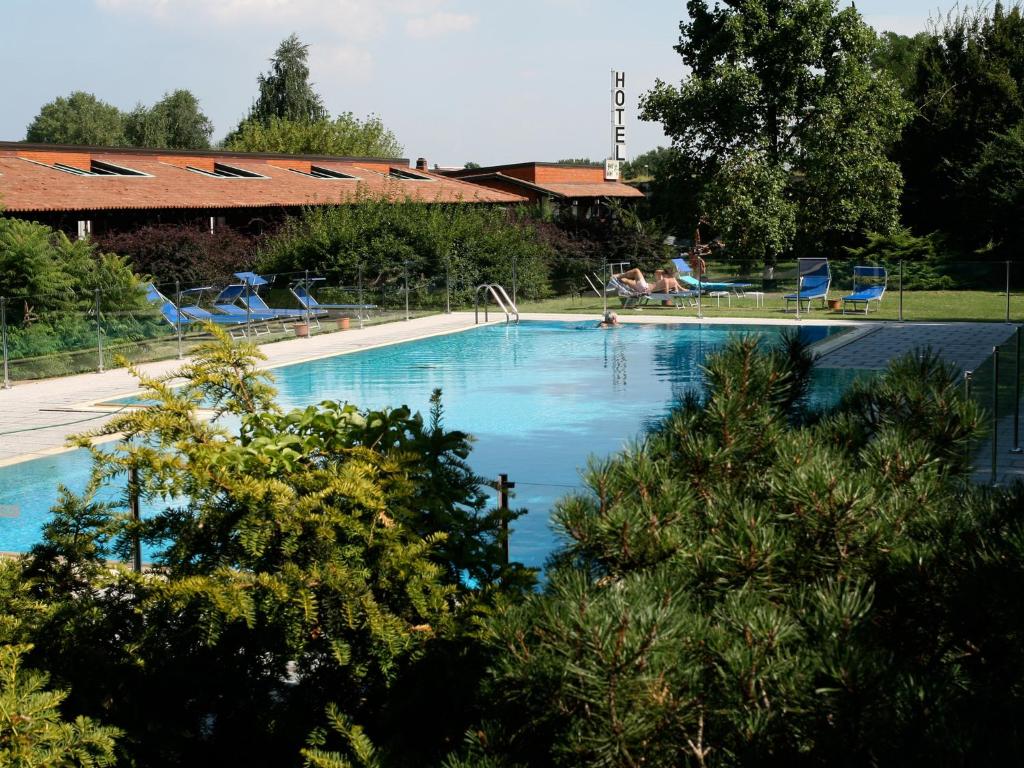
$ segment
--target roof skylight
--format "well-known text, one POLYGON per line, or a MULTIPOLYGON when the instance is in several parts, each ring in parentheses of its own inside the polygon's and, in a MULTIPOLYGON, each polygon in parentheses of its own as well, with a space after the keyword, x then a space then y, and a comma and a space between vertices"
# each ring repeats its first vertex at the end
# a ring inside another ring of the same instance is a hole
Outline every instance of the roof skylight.
POLYGON ((434 181, 431 177, 417 173, 407 169, 395 167, 391 167, 389 171, 389 176, 401 180, 434 181))
POLYGON ((313 178, 324 179, 358 180, 358 177, 335 170, 313 165, 309 172, 302 171, 292 168, 291 170, 296 173, 313 178))
POLYGON ((75 175, 84 176, 108 176, 131 177, 146 177, 150 175, 140 171, 108 162, 92 159, 88 170, 56 161, 52 166, 58 170, 75 175))
POLYGON ((222 163, 215 162, 213 172, 192 166, 185 166, 189 171, 216 178, 269 178, 258 173, 222 163))

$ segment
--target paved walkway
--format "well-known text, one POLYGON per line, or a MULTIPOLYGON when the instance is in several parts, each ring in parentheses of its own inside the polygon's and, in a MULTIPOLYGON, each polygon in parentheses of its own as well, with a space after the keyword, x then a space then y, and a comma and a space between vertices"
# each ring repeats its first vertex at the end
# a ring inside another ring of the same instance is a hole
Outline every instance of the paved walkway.
POLYGON ((994 347, 1004 343, 1015 333, 1016 325, 989 323, 877 323, 860 333, 854 332, 849 343, 838 343, 820 358, 820 366, 831 368, 853 368, 879 370, 885 368, 890 361, 918 348, 929 347, 937 352, 945 361, 953 364, 962 370, 974 370, 990 356, 994 347))

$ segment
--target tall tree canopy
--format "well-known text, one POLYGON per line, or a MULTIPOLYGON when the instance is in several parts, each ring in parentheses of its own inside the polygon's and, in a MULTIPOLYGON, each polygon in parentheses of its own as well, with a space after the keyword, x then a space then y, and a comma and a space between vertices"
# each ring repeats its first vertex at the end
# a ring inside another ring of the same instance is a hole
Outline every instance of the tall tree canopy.
POLYGON ((261 122, 267 122, 274 117, 301 122, 314 122, 327 119, 328 115, 321 98, 314 90, 309 80, 308 55, 308 45, 302 43, 295 34, 290 34, 279 46, 271 59, 271 70, 259 76, 259 95, 246 120, 261 122))
POLYGON ((887 230, 897 225, 897 207, 902 181, 898 167, 885 156, 909 116, 909 108, 891 77, 876 72, 871 63, 876 38, 854 7, 839 9, 838 0, 741 0, 726 5, 690 0, 676 50, 691 73, 678 89, 659 81, 641 100, 643 119, 660 121, 690 173, 677 175, 697 179, 696 203, 740 255, 773 259, 783 251, 835 246, 868 229, 887 230))
POLYGON ((201 110, 198 99, 188 90, 180 89, 166 95, 150 108, 139 105, 125 117, 125 132, 129 145, 141 147, 182 149, 204 149, 209 147, 213 128, 212 122, 201 110))
POLYGON ((229 150, 248 152, 276 152, 294 154, 321 154, 345 156, 382 157, 400 157, 404 149, 393 134, 376 115, 361 120, 350 113, 344 113, 333 120, 329 119, 308 122, 272 117, 265 122, 245 121, 226 141, 225 145, 229 150))
POLYGON ((895 152, 908 182, 904 205, 907 222, 918 232, 941 230, 962 250, 975 250, 990 243, 1004 246, 1003 253, 1017 252, 1022 241, 999 224, 1008 217, 1021 215, 1020 207, 1013 202, 1018 195, 1006 186, 1024 184, 1011 170, 999 171, 1001 153, 1009 150, 1012 163, 1019 163, 1019 132, 1013 128, 1024 119, 1024 17, 1018 4, 1008 8, 998 1, 992 8, 957 10, 935 25, 918 58, 915 80, 910 92, 918 111, 895 152), (992 178, 995 188, 977 182, 992 178))
POLYGON ((371 115, 361 120, 348 111, 332 119, 309 79, 308 48, 292 33, 280 44, 271 60, 270 72, 259 75, 259 94, 249 113, 225 139, 225 146, 230 150, 252 152, 280 152, 292 154, 322 154, 356 156, 397 157, 403 151, 394 134, 384 126, 379 117, 371 115))
POLYGON ((67 97, 59 97, 43 106, 26 130, 26 141, 33 142, 79 145, 116 146, 124 144, 124 117, 118 108, 100 100, 92 94, 76 90, 67 97))

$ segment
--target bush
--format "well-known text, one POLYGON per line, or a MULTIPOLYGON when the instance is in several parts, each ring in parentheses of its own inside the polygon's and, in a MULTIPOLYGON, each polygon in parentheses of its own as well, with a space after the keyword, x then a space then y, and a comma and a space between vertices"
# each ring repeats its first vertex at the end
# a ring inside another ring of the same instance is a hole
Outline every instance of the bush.
POLYGON ((518 295, 524 298, 541 298, 549 292, 548 265, 551 253, 531 223, 501 209, 467 204, 436 204, 363 198, 357 202, 341 206, 309 208, 299 217, 289 220, 278 234, 263 244, 257 262, 261 271, 278 273, 308 270, 329 277, 330 282, 355 286, 361 272, 364 286, 401 285, 407 269, 411 287, 421 305, 429 303, 443 307, 447 275, 453 304, 471 304, 476 286, 486 282, 498 282, 511 291, 514 264, 518 295))
POLYGON ((256 239, 227 227, 217 227, 212 234, 208 228, 197 222, 193 224, 171 225, 147 225, 131 231, 105 233, 96 237, 96 242, 102 247, 128 256, 138 272, 151 275, 160 283, 169 284, 178 279, 183 287, 202 285, 222 285, 232 281, 232 273, 251 269, 256 239))

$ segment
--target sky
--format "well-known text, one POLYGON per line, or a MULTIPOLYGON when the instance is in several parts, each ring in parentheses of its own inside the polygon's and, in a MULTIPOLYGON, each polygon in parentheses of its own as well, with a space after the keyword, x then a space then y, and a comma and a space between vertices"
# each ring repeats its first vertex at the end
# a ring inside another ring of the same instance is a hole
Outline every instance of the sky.
MULTIPOLYGON (((0 0, 5 30, 0 66, 7 74, 0 89, 0 140, 20 140, 42 104, 81 89, 126 111, 140 102, 150 105, 178 87, 192 91, 215 126, 214 140, 220 139, 242 119, 256 96, 257 80, 280 41, 293 31, 309 46, 311 78, 331 113, 377 114, 396 135, 408 158, 425 157, 430 165, 457 166, 472 161, 483 165, 589 157, 599 161, 610 154, 610 71, 616 69, 627 75, 626 158, 667 143, 659 125, 639 121, 637 101, 659 79, 677 85, 685 74, 674 48, 686 4, 683 0, 277 0, 0 0)), ((934 0, 862 0, 856 4, 872 27, 910 34, 923 30, 941 6, 934 0)))

